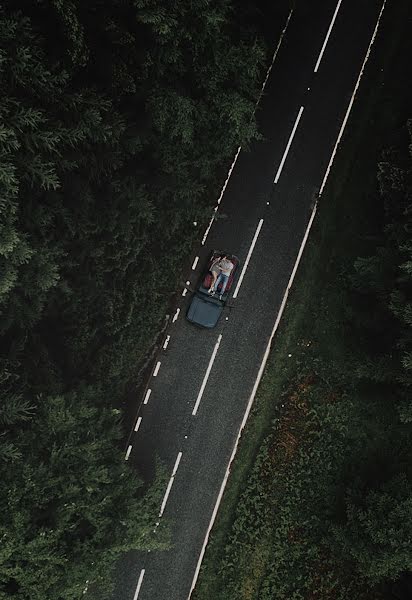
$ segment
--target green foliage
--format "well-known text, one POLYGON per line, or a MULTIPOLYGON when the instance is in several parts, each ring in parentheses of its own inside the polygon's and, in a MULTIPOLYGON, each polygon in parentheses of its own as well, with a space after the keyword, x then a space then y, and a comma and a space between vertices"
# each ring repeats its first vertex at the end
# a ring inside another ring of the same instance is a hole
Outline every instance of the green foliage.
POLYGON ((11 364, 7 361, 1 361, 0 366, 0 462, 7 462, 11 463, 17 459, 23 457, 18 444, 16 444, 13 438, 13 430, 17 425, 30 420, 33 413, 34 407, 30 404, 28 400, 23 398, 21 391, 16 383, 16 376, 13 376, 12 372, 16 366, 11 364))
POLYGON ((401 574, 412 570, 412 556, 410 544, 412 533, 412 489, 410 475, 401 474, 387 481, 378 489, 368 491, 365 496, 358 498, 347 498, 347 516, 345 524, 339 527, 335 527, 333 533, 334 541, 342 548, 342 552, 353 560, 361 576, 367 578, 372 585, 387 580, 396 581, 401 574))
MULTIPOLYGON (((367 326, 380 341, 370 353, 375 355, 372 361, 367 359, 362 365, 362 377, 392 381, 398 384, 398 393, 400 397, 398 408, 401 419, 405 422, 410 422, 411 407, 409 390, 412 383, 412 373, 410 360, 412 341, 412 271, 410 267, 412 254, 412 218, 410 208, 412 204, 412 159, 405 142, 396 149, 384 153, 385 160, 379 163, 378 177, 379 189, 384 208, 383 221, 375 254, 357 259, 355 263, 355 275, 351 278, 355 288, 362 301, 355 297, 356 304, 363 307, 359 312, 358 319, 361 328, 367 326)), ((411 120, 408 123, 409 145, 412 132, 411 120)))
POLYGON ((111 2, 87 7, 81 1, 57 1, 42 4, 28 17, 3 9, 3 70, 9 85, 0 107, 4 123, 0 133, 3 157, 3 179, 9 190, 2 216, 4 224, 2 240, 1 330, 10 337, 25 339, 26 355, 54 354, 57 339, 62 361, 57 365, 65 378, 105 379, 109 397, 143 357, 174 290, 180 263, 198 234, 192 223, 207 221, 211 202, 208 193, 217 194, 216 173, 231 158, 239 143, 247 143, 258 135, 252 115, 265 53, 252 34, 241 35, 241 24, 236 22, 229 2, 223 0, 213 7, 209 3, 180 1, 166 12, 161 4, 111 2), (50 28, 54 28, 63 43, 50 45, 50 28), (55 340, 46 339, 44 332, 53 329, 55 340), (173 255, 173 261, 158 258, 173 255))
POLYGON ((223 598, 294 599, 304 599, 315 593, 324 598, 335 597, 344 599, 353 595, 360 598, 360 589, 356 582, 342 581, 333 573, 333 562, 325 548, 329 525, 328 520, 333 515, 338 474, 361 448, 360 440, 353 447, 351 457, 347 456, 348 442, 354 442, 351 432, 357 414, 349 397, 338 399, 330 395, 330 387, 320 380, 315 382, 310 378, 304 378, 297 390, 283 399, 286 406, 274 423, 272 433, 264 442, 237 506, 235 518, 219 574, 225 583, 223 598))
POLYGON ((146 356, 173 296, 180 269, 199 234, 193 223, 207 223, 222 180, 221 174, 240 145, 258 137, 253 112, 265 60, 265 50, 249 23, 241 21, 232 1, 179 0, 165 10, 164 2, 110 0, 106 2, 71 0, 5 0, 0 7, 0 65, 2 85, 0 108, 0 504, 1 513, 0 596, 20 599, 78 600, 85 589, 101 598, 109 593, 112 565, 122 551, 165 547, 168 535, 160 529, 152 536, 153 519, 159 508, 165 485, 160 472, 152 489, 143 488, 120 453, 121 437, 117 411, 125 389, 146 356))
POLYGON ((115 448, 121 435, 117 411, 95 407, 96 400, 89 389, 65 396, 38 398, 35 415, 28 426, 12 438, 21 453, 13 462, 13 469, 2 468, 0 480, 3 516, 1 524, 0 577, 0 589, 5 596, 20 599, 74 599, 80 597, 87 581, 91 584, 109 583, 113 559, 122 552, 131 548, 142 549, 164 547, 167 540, 162 530, 152 533, 163 491, 160 485, 141 498, 137 492, 141 485, 115 448))

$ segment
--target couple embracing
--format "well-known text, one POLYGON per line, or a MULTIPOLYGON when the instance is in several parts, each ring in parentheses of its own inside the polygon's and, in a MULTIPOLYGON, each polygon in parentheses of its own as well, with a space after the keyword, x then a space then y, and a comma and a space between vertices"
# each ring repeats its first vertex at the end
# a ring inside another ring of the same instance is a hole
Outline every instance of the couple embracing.
POLYGON ((210 271, 212 275, 212 282, 210 287, 208 291, 209 294, 214 295, 217 291, 219 284, 222 283, 219 297, 221 300, 224 293, 231 273, 234 267, 234 265, 226 254, 216 257, 211 264, 210 271))

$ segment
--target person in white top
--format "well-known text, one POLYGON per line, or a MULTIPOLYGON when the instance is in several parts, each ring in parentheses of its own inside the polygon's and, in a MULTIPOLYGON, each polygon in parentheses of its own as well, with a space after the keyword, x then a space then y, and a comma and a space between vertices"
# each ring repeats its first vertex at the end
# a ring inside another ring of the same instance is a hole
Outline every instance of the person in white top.
POLYGON ((221 271, 218 265, 219 262, 222 258, 222 256, 217 256, 212 262, 210 267, 210 271, 212 276, 212 281, 209 288, 208 292, 211 293, 213 290, 213 288, 217 278, 221 271))
POLYGON ((221 299, 226 289, 229 278, 234 266, 233 264, 225 254, 212 263, 211 269, 213 280, 210 288, 208 292, 213 295, 215 294, 218 288, 220 282, 222 282, 222 286, 220 292, 220 299, 221 299))

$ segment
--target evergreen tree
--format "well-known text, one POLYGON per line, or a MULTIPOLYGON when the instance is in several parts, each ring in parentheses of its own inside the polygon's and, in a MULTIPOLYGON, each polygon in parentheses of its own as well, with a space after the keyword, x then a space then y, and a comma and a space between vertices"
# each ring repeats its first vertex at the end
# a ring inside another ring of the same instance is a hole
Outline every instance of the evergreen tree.
POLYGON ((21 391, 18 386, 17 377, 12 373, 16 371, 16 366, 4 360, 0 362, 0 461, 12 463, 15 460, 21 458, 22 454, 19 447, 13 440, 13 431, 17 425, 29 420, 33 413, 33 408, 26 399, 23 398, 21 391))
MULTIPOLYGON (((26 339, 27 356, 65 357, 57 366, 66 381, 76 377, 107 379, 109 395, 114 391, 109 381, 131 376, 123 357, 127 354, 129 366, 139 362, 167 304, 166 291, 173 292, 180 260, 187 254, 196 234, 191 222, 206 219, 210 210, 207 196, 218 168, 231 158, 239 144, 257 136, 252 116, 264 54, 250 33, 243 36, 229 2, 177 2, 166 11, 161 3, 111 1, 102 5, 77 1, 29 2, 19 0, 12 5, 21 7, 32 21, 14 12, 11 18, 21 30, 12 40, 13 50, 5 39, 4 48, 12 54, 7 66, 10 71, 16 68, 12 58, 24 44, 24 59, 18 87, 12 72, 8 75, 12 106, 24 105, 34 121, 13 130, 19 142, 11 158, 14 165, 30 165, 23 170, 16 169, 16 195, 14 202, 14 239, 25 241, 26 249, 14 254, 18 265, 4 281, 8 291, 4 301, 3 329, 10 337, 26 339), (21 133, 31 142, 22 145, 21 133), (174 260, 159 261, 166 254, 174 260)), ((24 364, 28 371, 39 371, 38 360, 36 366, 24 364)))
POLYGON ((167 539, 160 528, 154 536, 153 531, 166 481, 160 480, 158 485, 143 496, 137 494, 141 484, 130 470, 119 452, 114 450, 121 436, 117 411, 96 408, 96 392, 89 389, 66 396, 39 398, 35 415, 29 426, 14 435, 13 440, 21 453, 13 462, 13 469, 0 466, 0 503, 1 513, 0 584, 1 596, 21 600, 74 600, 80 598, 88 580, 90 585, 109 586, 113 561, 119 554, 132 548, 143 549, 163 547, 167 539))
POLYGON ((388 579, 395 580, 404 572, 412 570, 412 555, 411 550, 412 528, 412 489, 411 480, 403 473, 385 482, 380 488, 368 491, 362 498, 348 498, 346 510, 346 521, 344 525, 334 528, 334 539, 345 558, 349 557, 353 560, 360 575, 368 580, 369 584, 375 585, 383 582, 388 579))
POLYGON ((409 144, 412 137, 412 121, 408 121, 407 136, 398 147, 385 151, 378 169, 379 193, 383 208, 382 225, 374 255, 358 258, 355 264, 355 271, 351 279, 352 285, 357 294, 355 301, 357 305, 353 314, 354 320, 366 341, 368 356, 356 371, 361 378, 391 382, 396 385, 399 398, 398 408, 401 420, 405 422, 412 422, 412 405, 409 392, 412 381, 412 266, 412 214, 410 209, 412 201, 412 158, 409 144))

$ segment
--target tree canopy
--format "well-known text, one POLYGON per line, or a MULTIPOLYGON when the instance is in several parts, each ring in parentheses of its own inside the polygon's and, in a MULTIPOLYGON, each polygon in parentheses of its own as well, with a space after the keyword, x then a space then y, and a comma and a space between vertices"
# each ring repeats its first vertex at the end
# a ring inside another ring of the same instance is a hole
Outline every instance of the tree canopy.
POLYGON ((157 486, 145 487, 124 464, 119 407, 126 388, 147 353, 174 292, 182 259, 187 255, 199 232, 193 223, 207 220, 224 170, 240 143, 246 144, 258 136, 253 113, 266 58, 265 44, 244 16, 247 4, 239 12, 230 0, 179 0, 170 5, 162 1, 5 0, 0 7, 0 66, 2 89, 0 100, 0 479, 2 547, 0 551, 0 597, 64 600, 79 598, 85 587, 100 584, 99 598, 106 593, 111 564, 122 550, 164 545, 167 535, 148 536, 159 505, 157 486))

